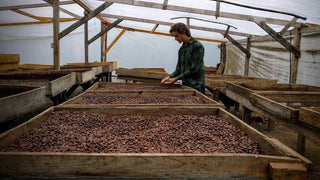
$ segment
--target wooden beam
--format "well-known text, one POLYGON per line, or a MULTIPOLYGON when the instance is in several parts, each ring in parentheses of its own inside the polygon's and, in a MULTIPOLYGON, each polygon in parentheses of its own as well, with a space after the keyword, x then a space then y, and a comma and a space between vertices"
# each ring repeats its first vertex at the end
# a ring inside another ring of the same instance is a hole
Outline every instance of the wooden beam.
MULTIPOLYGON (((100 56, 100 61, 103 62, 104 53, 103 55, 104 49, 104 38, 102 35, 100 38, 101 42, 100 40, 100 54, 101 58, 100 56)), ((105 23, 101 22, 101 31, 100 29, 101 33, 103 31, 105 27, 104 28, 104 24, 105 23)))
POLYGON ((113 46, 121 37, 126 31, 128 29, 123 29, 119 34, 109 46, 104 52, 104 55, 108 54, 107 53, 113 46))
POLYGON ((250 57, 251 56, 250 52, 239 43, 235 40, 228 34, 227 33, 226 38, 231 42, 243 52, 245 53, 247 57, 250 57))
MULTIPOLYGON (((41 24, 46 24, 53 23, 53 20, 49 20, 51 21, 44 21, 28 22, 12 23, 6 23, 0 24, 0 26, 13 26, 26 25, 41 24)), ((59 22, 68 22, 78 20, 75 18, 60 18, 59 22)))
POLYGON ((63 37, 71 32, 80 26, 84 23, 88 21, 92 18, 94 17, 102 11, 111 5, 112 5, 112 3, 106 2, 105 3, 101 5, 97 8, 89 13, 88 14, 87 16, 83 17, 79 20, 64 30, 60 33, 59 34, 59 39, 63 38, 63 37))
POLYGON ((294 17, 279 33, 281 35, 283 35, 298 19, 299 18, 294 17))
POLYGON ((59 0, 54 0, 52 6, 53 4, 53 46, 54 44, 53 49, 54 69, 56 70, 60 70, 60 44, 58 36, 60 27, 59 24, 60 13, 59 10, 59 0))
POLYGON ((216 3, 216 10, 215 14, 216 20, 219 16, 220 12, 220 0, 217 0, 216 3))
POLYGON ((23 11, 16 9, 12 10, 12 11, 25 16, 35 19, 41 21, 44 19, 42 18, 40 18, 36 16, 23 11))
POLYGON ((260 21, 255 21, 257 25, 261 27, 264 30, 277 41, 281 44, 296 56, 299 57, 301 56, 301 52, 296 47, 291 44, 280 35, 276 32, 264 22, 262 21, 258 22, 260 21))
MULTIPOLYGON (((88 11, 88 12, 92 12, 92 10, 86 5, 79 0, 74 0, 74 2, 75 2, 84 9, 88 11)), ((104 19, 97 15, 96 17, 101 21, 105 23, 107 23, 104 19)))
MULTIPOLYGON (((88 59, 88 55, 89 51, 88 53, 89 48, 88 37, 88 22, 87 20, 84 24, 84 45, 85 49, 84 47, 85 51, 85 65, 87 65, 89 64, 88 61, 89 63, 88 59)), ((85 9, 84 11, 84 15, 87 16, 88 14, 88 13, 85 9)))
POLYGON ((65 13, 79 20, 80 18, 81 20, 81 16, 78 16, 78 15, 71 12, 65 9, 60 7, 60 11, 65 13))
MULTIPOLYGON (((260 19, 270 24, 285 25, 291 21, 277 19, 271 18, 267 18, 259 16, 244 15, 242 14, 224 12, 220 12, 220 17, 235 19, 240 20, 250 21, 254 21, 253 18, 256 19, 260 19)), ((113 2, 115 3, 131 5, 138 6, 147 7, 151 8, 162 9, 162 4, 160 3, 147 2, 140 0, 142 1, 130 0, 101 0, 104 1, 113 2)), ((199 14, 207 15, 212 16, 215 14, 215 11, 207 10, 203 9, 191 8, 184 7, 171 5, 167 5, 167 10, 183 12, 199 14)))
MULTIPOLYGON (((104 51, 107 49, 108 45, 107 41, 108 37, 108 33, 106 31, 105 35, 104 44, 105 46, 103 51, 104 57, 104 59, 103 59, 105 63, 107 60, 107 54, 104 54, 104 51)), ((114 69, 116 69, 115 67, 114 69)))
POLYGON ((163 10, 166 10, 168 2, 168 0, 164 0, 162 7, 163 10))
MULTIPOLYGON (((28 4, 24 5, 8 6, 0 7, 0 11, 9 10, 21 9, 32 8, 47 7, 51 6, 51 4, 45 3, 39 3, 37 4, 28 4)), ((62 5, 75 4, 75 2, 71 1, 63 1, 58 3, 60 4, 58 5, 62 5)))
MULTIPOLYGON (((121 19, 125 20, 141 22, 155 24, 170 26, 174 25, 175 23, 163 21, 159 21, 147 19, 132 17, 128 16, 124 16, 108 14, 101 14, 101 17, 106 17, 110 18, 121 19)), ((223 33, 226 31, 219 29, 211 28, 196 26, 190 25, 190 29, 193 29, 206 31, 219 33, 223 33)), ((238 32, 232 31, 227 32, 232 35, 241 36, 249 37, 250 35, 250 34, 238 32)))
POLYGON ((119 19, 117 20, 110 25, 102 31, 100 32, 89 40, 88 43, 90 44, 100 37, 104 34, 110 30, 122 21, 122 19, 119 19))
MULTIPOLYGON (((290 80, 290 83, 296 84, 297 77, 298 71, 298 62, 300 55, 299 57, 295 56, 293 56, 292 62, 289 63, 293 63, 291 65, 292 70, 291 68, 290 80)), ((294 32, 294 46, 300 53, 301 36, 300 28, 295 27, 294 32)))
POLYGON ((159 24, 155 24, 155 25, 151 31, 149 32, 154 33, 157 28, 158 28, 159 24))
MULTIPOLYGON (((246 56, 245 63, 245 65, 244 76, 248 76, 250 64, 249 59, 250 61, 250 56, 246 56)), ((250 52, 251 44, 250 37, 248 37, 247 40, 247 47, 246 48, 248 52, 250 52)))

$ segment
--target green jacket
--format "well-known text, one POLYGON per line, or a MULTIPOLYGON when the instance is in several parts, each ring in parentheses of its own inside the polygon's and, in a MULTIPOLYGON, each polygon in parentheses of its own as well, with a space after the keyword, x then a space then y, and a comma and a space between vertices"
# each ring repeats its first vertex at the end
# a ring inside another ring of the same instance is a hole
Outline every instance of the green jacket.
POLYGON ((170 78, 176 77, 180 80, 182 80, 183 85, 185 85, 196 89, 199 88, 205 84, 205 76, 204 59, 203 61, 204 53, 204 48, 202 44, 197 40, 192 37, 191 37, 186 47, 184 44, 180 47, 178 55, 179 55, 178 60, 175 71, 171 74, 170 73, 170 78))

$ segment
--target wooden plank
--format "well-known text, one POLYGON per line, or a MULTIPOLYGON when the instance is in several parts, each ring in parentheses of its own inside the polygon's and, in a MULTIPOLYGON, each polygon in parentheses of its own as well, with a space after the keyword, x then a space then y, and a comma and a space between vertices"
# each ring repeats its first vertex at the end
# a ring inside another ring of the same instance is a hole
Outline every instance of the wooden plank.
MULTIPOLYGON (((246 56, 245 61, 244 76, 248 76, 249 74, 249 70, 250 64, 249 59, 250 61, 250 56, 246 56)), ((251 44, 250 37, 248 37, 247 40, 247 44, 246 48, 248 52, 250 52, 251 44)))
POLYGON ((69 89, 74 85, 76 84, 76 74, 77 73, 73 72, 69 74, 59 78, 52 81, 50 81, 49 85, 50 91, 51 89, 51 94, 53 97, 64 91, 68 90, 69 89))
MULTIPOLYGON (((290 21, 272 18, 267 18, 259 16, 246 15, 237 13, 221 12, 220 10, 219 16, 221 17, 235 19, 247 21, 253 21, 253 19, 257 19, 262 20, 270 24, 285 25, 290 21)), ((200 9, 187 7, 177 6, 171 5, 167 5, 167 10, 177 11, 181 12, 192 13, 207 15, 211 16, 215 15, 215 11, 208 10, 204 9, 200 9)), ((129 0, 113 0, 112 2, 117 3, 122 4, 126 4, 130 5, 146 7, 160 9, 163 7, 161 3, 156 3, 143 1, 129 0)), ((107 0, 103 1, 107 1, 111 2, 111 1, 107 0)))
POLYGON ((226 34, 225 37, 231 42, 244 53, 246 54, 246 57, 250 57, 251 56, 250 52, 239 43, 228 34, 226 34))
POLYGON ((122 36, 126 31, 128 29, 123 29, 112 42, 107 48, 104 52, 105 57, 107 53, 113 46, 122 36))
POLYGON ((304 158, 300 159, 300 157, 286 146, 267 137, 251 127, 242 122, 234 116, 222 109, 212 108, 207 107, 203 108, 198 107, 180 108, 165 107, 160 109, 158 108, 90 108, 86 107, 82 108, 66 108, 56 107, 50 109, 27 122, 5 133, 0 135, 0 144, 3 145, 13 141, 19 136, 35 127, 36 124, 43 122, 52 111, 62 110, 81 111, 87 111, 97 113, 124 114, 153 115, 166 113, 177 114, 197 114, 218 115, 227 120, 233 124, 240 124, 242 129, 250 136, 257 138, 262 147, 271 155, 238 154, 224 153, 194 154, 142 153, 137 154, 127 153, 49 153, 43 152, 39 153, 35 152, 0 152, 0 173, 4 175, 13 175, 46 176, 57 177, 62 175, 65 177, 88 175, 115 177, 132 177, 143 178, 147 177, 186 178, 229 178, 240 177, 248 179, 265 178, 269 177, 268 167, 271 162, 288 163, 299 163, 303 166, 310 172, 310 168, 311 162, 304 158))
MULTIPOLYGON (((131 21, 144 22, 144 23, 157 24, 169 26, 173 26, 175 23, 163 21, 154 20, 141 18, 132 17, 128 16, 108 14, 101 14, 101 17, 111 18, 127 20, 131 21)), ((224 33, 225 31, 220 29, 204 27, 192 25, 190 25, 190 28, 193 29, 201 30, 206 31, 220 33, 224 33)), ((229 31, 229 34, 238 36, 242 36, 246 37, 251 35, 250 34, 238 32, 236 31, 229 31)), ((171 36, 170 33, 169 35, 171 36)), ((197 39, 199 39, 198 37, 197 39)), ((150 31, 149 32, 150 34, 150 31)))
POLYGON ((161 79, 167 76, 168 76, 168 74, 165 70, 159 71, 155 70, 151 68, 137 69, 138 68, 129 69, 123 68, 119 68, 116 70, 116 74, 119 76, 126 76, 137 77, 153 79, 161 79))
POLYGON ((282 93, 282 92, 276 94, 272 94, 266 93, 260 92, 262 93, 256 93, 264 97, 277 102, 294 103, 311 103, 318 104, 319 107, 320 105, 320 93, 316 93, 312 92, 308 93, 302 93, 304 92, 298 93, 300 92, 294 93, 286 92, 282 93))
POLYGON ((317 128, 320 128, 320 107, 301 107, 299 111, 299 121, 306 123, 313 126, 317 128))
POLYGON ((281 118, 289 120, 294 122, 298 120, 298 110, 292 108, 281 104, 269 99, 255 93, 251 93, 253 94, 250 94, 250 103, 251 101, 253 105, 264 109, 270 113, 281 118))
POLYGON ((19 54, 0 54, 0 70, 14 70, 18 69, 20 58, 19 59, 19 54))
POLYGON ((155 25, 150 32, 153 33, 154 33, 157 28, 158 28, 159 24, 155 24, 155 25))
MULTIPOLYGON (((117 69, 117 62, 115 61, 111 61, 107 62, 89 62, 89 65, 87 66, 102 66, 102 71, 105 72, 111 72, 115 69, 117 69)), ((74 63, 67 63, 67 66, 85 66, 85 64, 81 62, 78 62, 74 63)))
POLYGON ((272 179, 282 180, 286 180, 290 179, 294 180, 295 179, 309 179, 309 176, 307 172, 307 168, 304 166, 300 164, 296 163, 277 163, 271 162, 270 165, 269 169, 270 175, 272 179))
MULTIPOLYGON (((291 68, 292 68, 290 76, 290 83, 296 84, 297 77, 298 71, 298 64, 299 56, 293 56, 291 68)), ((300 28, 295 27, 294 32, 294 46, 296 49, 300 51, 301 37, 300 28)))
POLYGON ((97 15, 102 11, 114 3, 105 2, 97 8, 89 13, 88 15, 83 17, 79 20, 65 29, 61 32, 59 34, 58 38, 60 39, 74 30, 97 15))
POLYGON ((44 87, 36 87, 22 86, 4 85, 0 85, 0 91, 4 92, 7 91, 11 91, 15 92, 17 88, 18 89, 25 89, 25 91, 8 96, 0 98, 0 112, 1 116, 0 119, 0 123, 3 123, 11 120, 12 119, 37 110, 42 109, 51 105, 49 100, 46 97, 46 92, 44 87))
POLYGON ((281 44, 287 49, 291 52, 297 57, 299 58, 301 57, 301 53, 299 49, 296 47, 290 44, 289 42, 276 32, 269 26, 264 22, 262 21, 256 21, 254 22, 264 30, 277 41, 281 44))
POLYGON ((111 24, 106 28, 105 28, 100 32, 93 37, 88 41, 88 44, 90 44, 103 35, 117 25, 123 20, 121 19, 117 19, 116 21, 111 24))
POLYGON ((57 0, 52 2, 53 8, 53 63, 55 71, 60 69, 60 46, 59 35, 60 27, 59 23, 60 19, 59 4, 59 0, 57 0))
POLYGON ((213 78, 205 78, 205 82, 206 86, 207 86, 213 89, 213 88, 220 87, 226 87, 228 82, 231 83, 258 83, 256 84, 264 83, 268 83, 273 84, 271 83, 276 83, 277 80, 265 79, 259 78, 255 78, 251 77, 243 78, 245 76, 237 78, 238 77, 231 78, 219 79, 217 76, 216 80, 213 76, 213 78))

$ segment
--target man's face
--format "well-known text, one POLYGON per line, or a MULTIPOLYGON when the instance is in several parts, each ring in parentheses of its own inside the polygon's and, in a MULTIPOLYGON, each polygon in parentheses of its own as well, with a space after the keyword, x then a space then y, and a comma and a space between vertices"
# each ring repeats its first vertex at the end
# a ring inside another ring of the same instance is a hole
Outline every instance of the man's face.
POLYGON ((171 34, 172 34, 173 37, 174 35, 176 42, 177 40, 180 44, 182 41, 182 34, 179 33, 175 31, 174 30, 171 34))

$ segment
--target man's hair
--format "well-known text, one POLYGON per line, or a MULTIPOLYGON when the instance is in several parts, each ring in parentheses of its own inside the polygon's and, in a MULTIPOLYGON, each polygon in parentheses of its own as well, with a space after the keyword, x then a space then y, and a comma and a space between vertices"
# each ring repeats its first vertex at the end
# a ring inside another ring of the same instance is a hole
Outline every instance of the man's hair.
POLYGON ((172 32, 177 32, 181 34, 186 34, 189 38, 191 35, 189 28, 184 24, 182 23, 178 23, 174 24, 171 28, 170 31, 169 31, 172 36, 172 32))

